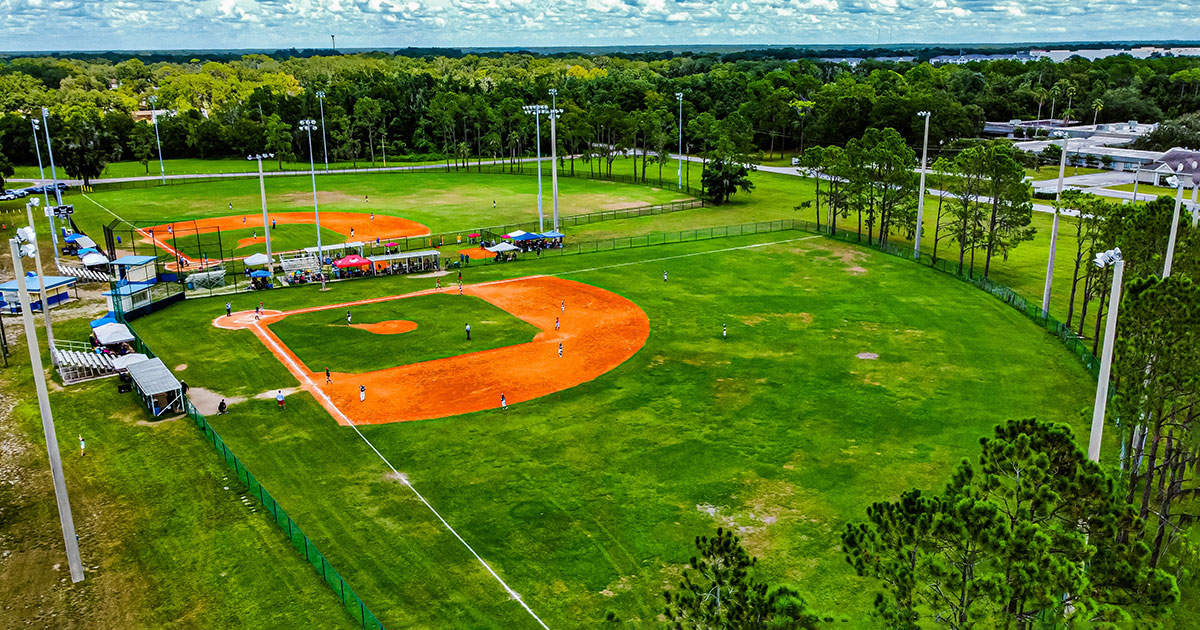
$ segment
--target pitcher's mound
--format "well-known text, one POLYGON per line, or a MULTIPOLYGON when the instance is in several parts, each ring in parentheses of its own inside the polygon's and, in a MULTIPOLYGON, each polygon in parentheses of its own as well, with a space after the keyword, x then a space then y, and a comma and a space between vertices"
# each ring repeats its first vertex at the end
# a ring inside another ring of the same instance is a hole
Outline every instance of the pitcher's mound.
POLYGON ((377 334, 400 334, 409 332, 416 329, 417 325, 415 322, 407 320, 390 320, 376 323, 356 324, 352 324, 351 327, 377 334))

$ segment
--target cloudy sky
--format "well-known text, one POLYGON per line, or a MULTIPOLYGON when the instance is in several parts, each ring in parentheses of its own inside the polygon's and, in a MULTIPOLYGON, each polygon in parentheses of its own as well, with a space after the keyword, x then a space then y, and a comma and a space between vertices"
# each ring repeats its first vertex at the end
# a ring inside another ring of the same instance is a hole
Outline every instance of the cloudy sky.
POLYGON ((330 34, 336 35, 338 48, 428 46, 470 47, 695 44, 875 44, 925 42, 964 43, 979 42, 1183 39, 1199 38, 1200 13, 1169 8, 1178 3, 1150 0, 615 0, 0 0, 0 50, 67 50, 328 47, 330 34))

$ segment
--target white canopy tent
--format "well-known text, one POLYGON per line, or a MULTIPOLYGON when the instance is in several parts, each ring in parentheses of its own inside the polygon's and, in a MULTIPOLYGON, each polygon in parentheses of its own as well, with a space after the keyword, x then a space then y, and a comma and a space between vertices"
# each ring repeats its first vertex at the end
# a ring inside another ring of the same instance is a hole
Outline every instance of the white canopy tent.
POLYGON ((508 238, 513 238, 527 234, 528 232, 519 229, 508 233, 505 237, 508 238))
POLYGON ((112 359, 112 366, 115 370, 120 371, 127 370, 130 365, 148 360, 148 358, 145 354, 137 353, 130 354, 119 356, 112 359))
POLYGON ((93 333, 102 345, 110 345, 133 341, 135 337, 126 325, 118 323, 107 323, 94 329, 93 333))
POLYGON ((243 264, 247 266, 260 266, 268 264, 270 261, 269 257, 262 253, 257 253, 243 259, 243 264))
POLYGON ((88 253, 82 257, 81 261, 86 266, 108 265, 109 259, 101 253, 88 253))
POLYGON ((509 243, 502 242, 494 246, 486 248, 486 250, 495 253, 502 253, 514 251, 519 251, 521 249, 509 243))

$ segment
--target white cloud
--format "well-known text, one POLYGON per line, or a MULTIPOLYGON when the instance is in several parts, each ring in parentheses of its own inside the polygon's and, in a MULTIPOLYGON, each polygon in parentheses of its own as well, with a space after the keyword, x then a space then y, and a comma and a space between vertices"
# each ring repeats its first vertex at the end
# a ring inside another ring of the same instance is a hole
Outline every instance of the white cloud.
POLYGON ((1073 24, 1088 24, 1088 39, 1192 39, 1200 18, 1165 10, 1140 10, 1136 21, 1127 17, 1136 0, 1092 0, 1068 3, 1045 0, 167 0, 0 0, 0 16, 5 17, 0 50, 51 50, 322 47, 328 45, 328 34, 336 34, 339 48, 413 46, 479 47, 484 46, 560 46, 582 40, 593 44, 812 43, 874 44, 908 41, 948 43, 1080 39, 1063 31, 1059 18, 1068 16, 1073 24))

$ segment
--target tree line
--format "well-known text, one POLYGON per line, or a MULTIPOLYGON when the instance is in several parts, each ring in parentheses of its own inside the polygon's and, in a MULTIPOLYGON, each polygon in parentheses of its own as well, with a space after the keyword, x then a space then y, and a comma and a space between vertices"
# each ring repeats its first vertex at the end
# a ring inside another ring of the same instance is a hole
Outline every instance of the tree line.
POLYGON ((893 128, 910 147, 920 141, 922 110, 936 111, 929 134, 936 153, 955 139, 977 137, 984 120, 1091 114, 1097 121, 1158 120, 1200 109, 1200 96, 1194 88, 1198 60, 1183 58, 1134 59, 1125 55, 1093 61, 1074 58, 1063 63, 995 61, 933 67, 927 63, 864 62, 855 67, 808 58, 786 59, 772 55, 678 55, 652 59, 612 56, 511 54, 447 56, 366 54, 279 57, 253 54, 234 59, 144 62, 140 59, 16 58, 0 61, 0 152, 16 165, 37 164, 28 119, 49 107, 51 134, 79 154, 67 172, 80 180, 95 177, 109 160, 149 161, 157 156, 152 127, 134 111, 156 109, 165 158, 220 158, 272 151, 282 159, 307 153, 298 120, 323 117, 330 160, 378 163, 384 159, 445 159, 463 166, 468 156, 513 157, 534 149, 533 120, 520 110, 523 104, 550 102, 546 91, 554 87, 562 115, 561 153, 582 156, 592 169, 607 168, 616 150, 637 148, 657 157, 674 147, 680 138, 678 93, 682 95, 684 151, 701 154, 717 140, 704 134, 711 124, 692 125, 703 115, 746 134, 747 153, 799 153, 810 144, 843 146, 872 128, 893 128), (610 152, 580 149, 606 146, 610 152))

